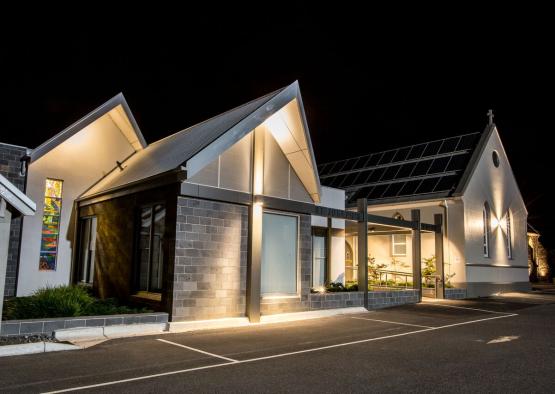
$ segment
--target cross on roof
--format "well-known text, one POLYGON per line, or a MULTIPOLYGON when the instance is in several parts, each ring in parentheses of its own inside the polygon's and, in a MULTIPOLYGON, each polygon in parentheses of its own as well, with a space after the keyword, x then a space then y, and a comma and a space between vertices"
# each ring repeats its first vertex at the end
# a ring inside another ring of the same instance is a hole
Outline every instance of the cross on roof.
POLYGON ((493 120, 494 116, 493 111, 492 109, 489 109, 487 114, 488 118, 488 124, 491 125, 493 124, 493 120))

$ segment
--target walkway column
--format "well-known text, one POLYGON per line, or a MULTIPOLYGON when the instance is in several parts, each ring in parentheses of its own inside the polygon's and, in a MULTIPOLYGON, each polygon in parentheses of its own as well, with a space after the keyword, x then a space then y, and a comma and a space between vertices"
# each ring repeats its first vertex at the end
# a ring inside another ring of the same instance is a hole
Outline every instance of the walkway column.
POLYGON ((436 227, 435 236, 435 248, 436 268, 436 272, 439 277, 436 288, 436 298, 441 299, 445 299, 445 291, 444 282, 445 278, 444 273, 444 266, 443 243, 443 214, 434 214, 434 223, 436 227))
POLYGON ((421 276, 421 242, 420 219, 420 210, 414 208, 411 212, 411 220, 415 226, 412 231, 412 245, 413 267, 413 288, 419 291, 419 296, 418 298, 420 303, 422 297, 421 276))
POLYGON ((325 278, 325 283, 328 284, 332 282, 331 273, 332 246, 332 218, 328 216, 327 220, 326 243, 326 255, 325 278))
POLYGON ((357 199, 357 208, 358 212, 361 217, 358 222, 358 289, 363 292, 364 307, 368 310, 368 248, 367 244, 368 240, 368 223, 367 200, 366 198, 357 199))

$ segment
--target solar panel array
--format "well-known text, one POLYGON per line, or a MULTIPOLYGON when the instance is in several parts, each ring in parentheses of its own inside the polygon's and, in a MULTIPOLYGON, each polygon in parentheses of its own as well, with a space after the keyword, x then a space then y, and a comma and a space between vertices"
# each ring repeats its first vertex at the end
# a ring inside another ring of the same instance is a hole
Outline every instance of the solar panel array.
POLYGON ((370 154, 353 158, 321 164, 318 168, 322 184, 328 186, 345 190, 347 202, 352 203, 357 199, 366 197, 369 201, 428 195, 446 196, 455 189, 467 165, 480 137, 480 133, 471 133, 370 154))

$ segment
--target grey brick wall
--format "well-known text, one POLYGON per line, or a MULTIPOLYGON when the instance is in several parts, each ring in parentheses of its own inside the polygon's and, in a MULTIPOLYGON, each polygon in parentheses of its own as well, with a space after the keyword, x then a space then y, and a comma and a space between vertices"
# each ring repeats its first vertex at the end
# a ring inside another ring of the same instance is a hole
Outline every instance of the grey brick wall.
MULTIPOLYGON (((19 189, 24 190, 24 176, 20 176, 20 158, 26 154, 26 148, 0 143, 0 173, 5 177, 19 189)), ((21 224, 21 218, 14 218, 11 223, 7 266, 6 271, 6 278, 4 296, 14 296, 16 284, 19 243, 21 224)))
POLYGON ((299 215, 299 257, 298 284, 299 292, 297 297, 289 298, 261 298, 261 314, 266 315, 271 314, 292 312, 305 311, 310 310, 310 289, 312 266, 312 241, 311 218, 309 215, 299 215))
POLYGON ((245 316, 246 310, 247 235, 248 229, 248 207, 226 203, 215 202, 179 196, 177 206, 175 264, 173 290, 172 321, 198 320, 216 318, 245 316))
MULTIPOLYGON (((341 308, 359 306, 363 305, 363 292, 337 292, 335 293, 326 293, 322 294, 314 293, 310 294, 310 310, 341 308)), ((418 303, 418 290, 396 290, 392 291, 368 291, 369 303, 369 309, 378 309, 401 305, 418 303)))
POLYGON ((36 334, 43 334, 52 335, 54 331, 62 329, 86 327, 99 327, 134 324, 163 323, 168 323, 168 314, 163 312, 154 312, 152 313, 133 314, 121 315, 91 316, 86 316, 67 318, 52 318, 20 320, 10 320, 2 321, 0 325, 0 336, 14 336, 36 334))
POLYGON ((467 295, 466 289, 462 288, 445 288, 445 298, 448 299, 464 299, 468 296, 467 295))

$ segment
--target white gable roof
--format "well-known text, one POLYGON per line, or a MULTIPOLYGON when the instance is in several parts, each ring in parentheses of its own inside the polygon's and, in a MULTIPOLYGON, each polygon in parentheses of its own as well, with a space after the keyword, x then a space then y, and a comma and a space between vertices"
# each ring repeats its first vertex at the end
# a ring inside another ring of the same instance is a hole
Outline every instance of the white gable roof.
POLYGON ((122 93, 120 93, 51 138, 33 150, 30 155, 32 163, 80 131, 100 118, 107 114, 121 131, 135 151, 142 150, 147 144, 125 99, 122 93))
POLYGON ((109 174, 81 196, 81 199, 92 197, 154 176, 186 166, 187 178, 192 176, 258 126, 267 121, 274 125, 275 132, 282 140, 280 146, 314 201, 319 201, 320 185, 298 82, 294 82, 290 85, 274 92, 153 143, 124 162, 124 170, 116 169, 109 174))

